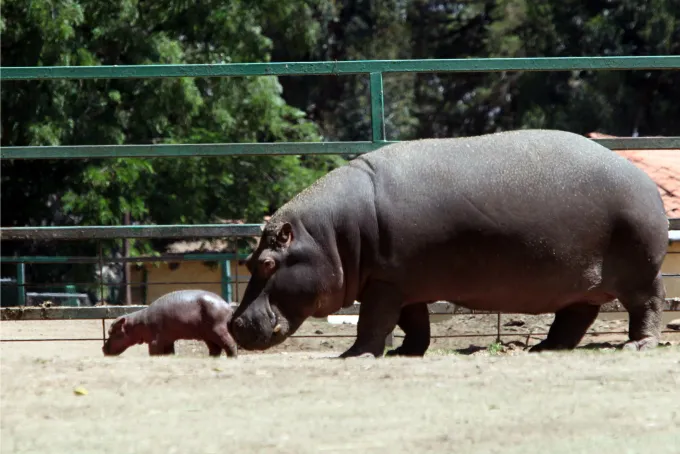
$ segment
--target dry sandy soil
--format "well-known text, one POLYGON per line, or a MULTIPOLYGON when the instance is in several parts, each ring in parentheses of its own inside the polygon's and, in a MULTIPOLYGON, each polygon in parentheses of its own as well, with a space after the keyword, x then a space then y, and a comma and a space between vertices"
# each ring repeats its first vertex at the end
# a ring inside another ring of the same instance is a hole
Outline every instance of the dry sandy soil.
MULTIPOLYGON (((267 353, 242 352, 237 360, 208 358, 205 346, 195 342, 178 342, 176 357, 149 358, 143 346, 133 347, 117 358, 102 357, 101 342, 1 342, 0 452, 5 453, 295 453, 553 453, 680 453, 680 334, 663 334, 669 345, 644 353, 624 352, 611 347, 625 341, 626 334, 589 336, 574 353, 527 354, 524 343, 534 344, 544 336, 528 337, 529 330, 544 333, 553 317, 502 316, 503 327, 505 347, 486 349, 495 337, 479 337, 479 333, 494 333, 496 316, 460 315, 433 326, 433 335, 470 334, 466 339, 435 339, 427 356, 421 360, 396 358, 339 360, 332 358, 352 343, 356 326, 307 322, 298 334, 317 337, 291 339, 267 353), (338 334, 350 337, 337 339, 317 336, 338 334), (86 396, 74 393, 77 386, 86 389, 86 396)), ((80 321, 44 322, 0 322, 1 339, 87 337, 101 336, 101 322, 80 321)), ((592 331, 626 331, 624 321, 597 321, 592 331)))

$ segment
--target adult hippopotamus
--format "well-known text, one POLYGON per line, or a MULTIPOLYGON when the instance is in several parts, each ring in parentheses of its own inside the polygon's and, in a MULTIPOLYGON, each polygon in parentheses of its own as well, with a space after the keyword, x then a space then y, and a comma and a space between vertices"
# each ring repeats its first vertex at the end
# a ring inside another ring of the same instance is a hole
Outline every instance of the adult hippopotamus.
POLYGON ((383 354, 386 336, 398 325, 406 334, 402 346, 392 353, 406 355, 423 355, 430 344, 428 303, 442 299, 471 309, 533 314, 556 313, 547 337, 532 350, 574 349, 595 319, 602 304, 618 298, 630 315, 629 340, 623 347, 638 350, 658 345, 665 292, 659 271, 667 249, 668 222, 656 184, 639 168, 610 150, 580 135, 556 130, 522 130, 466 138, 418 140, 387 145, 328 173, 276 211, 265 227, 258 246, 246 261, 252 276, 231 324, 231 331, 240 348, 262 350, 278 344, 294 333, 307 317, 324 317, 359 301, 360 307, 356 341, 341 357, 383 354))
POLYGON ((174 355, 174 344, 176 340, 200 340, 206 343, 210 356, 219 357, 223 349, 228 357, 237 357, 237 345, 228 330, 228 325, 233 313, 231 305, 218 295, 212 292, 201 290, 177 290, 164 295, 151 303, 148 307, 130 314, 119 317, 113 322, 109 330, 109 336, 101 349, 106 356, 116 356, 121 354, 129 347, 138 344, 147 343, 150 355, 174 355))

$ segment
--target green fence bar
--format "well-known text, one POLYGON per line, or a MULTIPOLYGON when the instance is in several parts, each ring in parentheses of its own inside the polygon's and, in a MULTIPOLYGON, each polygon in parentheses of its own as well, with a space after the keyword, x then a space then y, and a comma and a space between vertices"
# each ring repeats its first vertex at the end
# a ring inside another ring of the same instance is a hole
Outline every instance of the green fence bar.
POLYGON ((193 144, 160 144, 138 145, 86 145, 64 146, 17 146, 1 147, 0 152, 0 159, 60 159, 93 158, 152 157, 200 157, 223 156, 244 156, 329 154, 338 155, 352 155, 361 154, 375 150, 385 145, 368 142, 356 141, 354 142, 297 142, 259 143, 193 144))
POLYGON ((146 225, 124 226, 94 226, 72 227, 16 227, 0 229, 0 240, 64 240, 77 238, 82 240, 91 239, 147 238, 220 238, 232 236, 239 237, 259 237, 262 232, 262 224, 218 224, 214 225, 146 225))
MULTIPOLYGON (((71 146, 30 146, 4 147, 0 149, 0 159, 71 159, 141 157, 152 158, 226 156, 291 155, 320 155, 325 154, 350 155, 358 155, 379 149, 384 146, 399 141, 383 141, 379 142, 327 142, 226 144, 146 145, 93 145, 71 146)), ((660 149, 680 149, 680 137, 642 137, 638 138, 590 139, 608 148, 618 150, 635 149, 649 150, 660 149)), ((372 131, 374 136, 382 130, 384 138, 384 119, 377 130, 372 131)))
POLYGON ((220 262, 221 288, 221 294, 223 299, 228 302, 232 302, 231 279, 231 263, 228 259, 220 262))
POLYGON ((370 73, 370 88, 371 110, 372 136, 373 142, 385 142, 386 138, 384 119, 384 102, 383 79, 381 73, 370 73))
POLYGON ((379 60, 253 63, 144 65, 104 66, 0 67, 0 81, 13 80, 132 78, 207 77, 263 76, 366 74, 374 73, 437 72, 487 72, 510 71, 554 71, 577 70, 663 70, 680 68, 680 56, 664 55, 656 56, 582 57, 506 58, 429 59, 411 60, 379 60))
POLYGON ((26 306, 26 299, 25 276, 25 264, 21 262, 17 264, 16 275, 17 273, 17 306, 26 306))
MULTIPOLYGON (((194 253, 192 254, 163 254, 156 256, 140 256, 109 258, 103 257, 103 263, 110 263, 160 262, 165 261, 170 262, 175 261, 213 261, 238 260, 246 258, 248 254, 224 253, 194 253)), ((24 256, 12 257, 9 256, 5 257, 0 257, 0 262, 5 263, 22 263, 20 262, 35 264, 96 264, 100 262, 100 258, 96 257, 72 256, 24 256)))
MULTIPOLYGON (((260 237, 262 225, 258 224, 251 224, 221 225, 210 225, 190 226, 184 225, 118 226, 64 227, 28 227, 4 228, 0 230, 2 240, 72 240, 95 239, 144 238, 220 238, 229 236, 238 237, 260 237)), ((182 255, 144 258, 134 257, 109 260, 109 262, 120 261, 154 261, 179 260, 182 255)), ((211 261, 221 259, 219 254, 209 254, 205 255, 197 254, 186 254, 185 256, 192 256, 196 259, 211 261)), ((680 218, 669 218, 669 230, 680 230, 680 218)), ((60 257, 55 257, 53 263, 63 263, 60 257)), ((17 261, 17 258, 7 257, 8 262, 17 261)), ((44 259, 43 263, 48 263, 48 259, 44 259)), ((237 257, 228 256, 232 259, 237 259, 237 257)))

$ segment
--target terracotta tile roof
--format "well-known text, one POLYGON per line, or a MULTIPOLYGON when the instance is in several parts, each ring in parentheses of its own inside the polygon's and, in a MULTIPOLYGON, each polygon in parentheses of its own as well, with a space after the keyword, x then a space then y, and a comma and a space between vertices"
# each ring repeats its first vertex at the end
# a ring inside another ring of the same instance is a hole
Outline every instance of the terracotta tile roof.
MULTIPOLYGON (((656 183, 663 200, 667 216, 671 218, 676 218, 680 217, 680 149, 663 149, 659 150, 612 150, 620 155, 628 159, 648 174, 656 183)), ((596 139, 605 138, 615 138, 616 136, 607 135, 595 132, 587 133, 587 137, 596 139)))
MULTIPOLYGON (((233 253, 237 251, 237 245, 234 237, 226 239, 203 239, 191 241, 185 240, 173 242, 167 245, 165 251, 168 254, 181 254, 204 253, 233 253)), ((245 220, 235 219, 217 219, 217 223, 224 224, 244 224, 245 220)), ((245 237, 256 247, 260 237, 245 237)), ((264 216, 265 223, 271 216, 264 216)))

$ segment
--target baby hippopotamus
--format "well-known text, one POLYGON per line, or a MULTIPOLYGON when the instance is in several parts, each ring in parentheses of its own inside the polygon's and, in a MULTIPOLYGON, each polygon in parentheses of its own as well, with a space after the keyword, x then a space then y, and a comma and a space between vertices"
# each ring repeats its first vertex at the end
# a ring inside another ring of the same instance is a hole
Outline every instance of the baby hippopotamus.
POLYGON ((109 329, 109 336, 102 348, 104 355, 119 355, 132 345, 148 343, 150 355, 163 355, 174 354, 174 342, 179 339, 190 340, 202 340, 207 344, 210 356, 219 357, 223 349, 229 357, 237 357, 237 346, 228 329, 228 324, 231 319, 233 311, 228 303, 215 293, 202 290, 179 290, 164 295, 153 302, 147 308, 117 318, 109 329))

